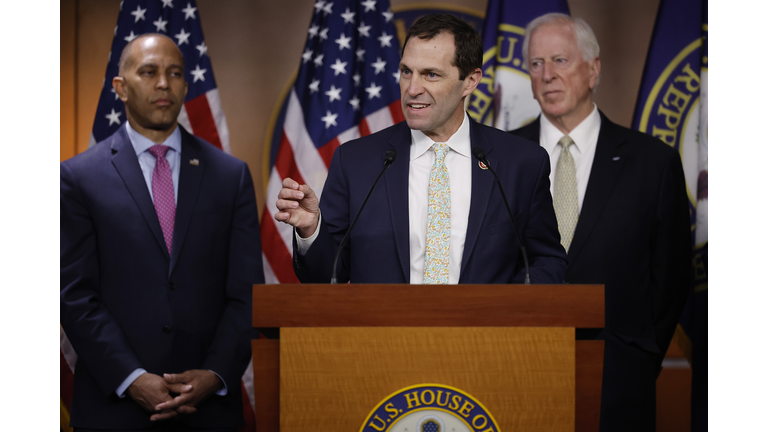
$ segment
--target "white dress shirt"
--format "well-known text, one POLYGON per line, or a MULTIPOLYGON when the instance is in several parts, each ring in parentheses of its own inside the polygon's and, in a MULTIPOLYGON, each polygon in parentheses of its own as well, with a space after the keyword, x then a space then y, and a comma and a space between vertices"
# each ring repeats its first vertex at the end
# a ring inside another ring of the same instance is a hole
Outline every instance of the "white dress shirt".
MULTIPOLYGON (((444 161, 449 173, 451 193, 451 242, 449 250, 449 283, 458 284, 467 228, 471 198, 472 164, 469 120, 465 111, 462 123, 457 132, 446 141, 450 149, 444 161)), ((420 131, 411 130, 412 143, 410 148, 409 171, 409 242, 410 264, 410 284, 422 284, 425 264, 426 242, 428 210, 428 194, 430 173, 435 157, 435 151, 430 149, 435 142, 420 131)), ((319 223, 318 227, 310 238, 302 239, 294 229, 297 244, 297 252, 304 255, 316 238, 319 231, 319 223)))
MULTIPOLYGON (((578 210, 580 215, 595 154, 601 123, 599 112, 595 104, 592 112, 575 128, 568 134, 574 142, 569 149, 575 164, 578 194, 578 210)), ((557 164, 562 148, 557 142, 565 135, 544 116, 540 115, 540 145, 549 153, 551 166, 550 179, 550 192, 554 197, 554 182, 557 164)))

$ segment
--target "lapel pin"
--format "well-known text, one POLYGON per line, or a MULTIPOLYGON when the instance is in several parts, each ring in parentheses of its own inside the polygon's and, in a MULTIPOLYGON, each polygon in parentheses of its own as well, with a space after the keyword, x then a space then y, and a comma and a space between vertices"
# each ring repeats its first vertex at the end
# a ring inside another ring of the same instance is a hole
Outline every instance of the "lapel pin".
POLYGON ((616 161, 620 160, 620 156, 616 156, 611 160, 616 161))
POLYGON ((195 158, 194 159, 190 159, 189 164, 195 166, 199 166, 199 160, 195 158))
POLYGON ((489 168, 481 161, 478 161, 478 164, 481 169, 486 170, 489 168))

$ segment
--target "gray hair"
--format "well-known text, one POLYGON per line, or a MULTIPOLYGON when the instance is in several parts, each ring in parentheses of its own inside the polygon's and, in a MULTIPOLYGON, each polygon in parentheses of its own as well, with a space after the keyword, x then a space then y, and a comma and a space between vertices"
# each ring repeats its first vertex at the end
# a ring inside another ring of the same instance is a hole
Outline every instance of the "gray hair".
POLYGON ((549 24, 562 24, 569 25, 573 31, 575 36, 577 45, 584 61, 591 61, 599 57, 600 49, 596 36, 590 26, 582 18, 576 18, 560 13, 549 13, 536 18, 529 23, 525 30, 525 37, 523 43, 523 54, 525 65, 528 68, 530 37, 535 30, 544 25, 549 24))

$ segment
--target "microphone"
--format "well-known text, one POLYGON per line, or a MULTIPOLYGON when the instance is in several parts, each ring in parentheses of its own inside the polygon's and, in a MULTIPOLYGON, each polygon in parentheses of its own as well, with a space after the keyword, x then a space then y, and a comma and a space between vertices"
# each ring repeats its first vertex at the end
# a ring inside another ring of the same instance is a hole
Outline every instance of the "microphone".
POLYGON ((345 244, 348 239, 350 234, 360 215, 377 183, 389 166, 396 160, 397 154, 396 150, 390 149, 385 153, 384 160, 384 166, 368 192, 364 200, 353 221, 339 245, 333 264, 332 273, 331 284, 337 284, 337 266, 339 258, 345 244))
POLYGON ((525 268, 525 277, 524 284, 530 285, 530 273, 528 259, 526 250, 521 237, 520 237, 519 232, 514 220, 512 213, 505 195, 499 178, 487 159, 485 152, 480 147, 474 147, 472 150, 473 155, 487 167, 493 175, 499 187, 504 204, 510 218, 517 239, 520 245, 520 249, 523 257, 525 268))

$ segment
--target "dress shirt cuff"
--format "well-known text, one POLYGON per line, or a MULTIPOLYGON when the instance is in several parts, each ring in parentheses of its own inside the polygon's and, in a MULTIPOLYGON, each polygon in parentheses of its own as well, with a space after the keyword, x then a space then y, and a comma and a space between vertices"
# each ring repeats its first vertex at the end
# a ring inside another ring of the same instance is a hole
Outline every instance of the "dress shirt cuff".
POLYGON ((117 388, 116 393, 120 398, 125 398, 125 392, 130 385, 140 376, 147 372, 142 368, 137 368, 123 381, 121 385, 117 388))
POLYGON ((319 214, 318 224, 314 233, 309 237, 305 239, 300 237, 296 229, 294 227, 294 234, 296 239, 297 251, 302 256, 306 254, 306 253, 318 236, 318 235, 322 220, 322 213, 319 214))
POLYGON ((215 392, 215 395, 221 396, 225 396, 228 392, 228 389, 226 383, 221 376, 214 371, 210 370, 209 371, 215 374, 220 380, 223 386, 222 388, 215 392))

